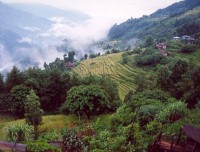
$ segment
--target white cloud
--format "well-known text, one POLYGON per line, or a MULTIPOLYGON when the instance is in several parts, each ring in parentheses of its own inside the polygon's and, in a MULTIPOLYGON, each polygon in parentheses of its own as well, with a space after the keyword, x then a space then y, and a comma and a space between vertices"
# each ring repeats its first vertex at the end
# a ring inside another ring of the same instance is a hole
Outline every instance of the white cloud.
POLYGON ((23 38, 17 41, 20 43, 28 43, 30 44, 34 41, 32 39, 27 37, 23 37, 23 38))
POLYGON ((37 32, 41 30, 40 28, 31 26, 32 27, 27 27, 29 26, 25 27, 21 27, 24 29, 31 32, 37 32))
POLYGON ((64 18, 54 18, 55 24, 47 31, 39 35, 45 37, 50 37, 65 38, 69 40, 70 42, 71 47, 72 47, 77 50, 83 50, 89 46, 90 44, 94 42, 105 38, 107 34, 109 27, 110 27, 114 24, 111 22, 104 22, 104 20, 96 19, 93 18, 81 24, 75 23, 68 24, 70 23, 66 22, 64 18))
POLYGON ((0 72, 4 72, 5 70, 9 70, 13 67, 14 63, 13 64, 12 58, 10 54, 8 54, 8 50, 7 52, 5 48, 0 42, 0 72))

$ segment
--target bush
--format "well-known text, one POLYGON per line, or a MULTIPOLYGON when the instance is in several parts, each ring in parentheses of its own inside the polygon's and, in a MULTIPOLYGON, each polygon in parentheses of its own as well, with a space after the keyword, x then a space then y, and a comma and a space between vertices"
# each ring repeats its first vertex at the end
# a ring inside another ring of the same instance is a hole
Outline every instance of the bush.
POLYGON ((39 136, 39 140, 44 140, 48 142, 50 141, 61 140, 62 140, 62 136, 61 133, 59 133, 55 131, 51 131, 51 132, 44 133, 39 136))
POLYGON ((180 51, 182 53, 191 53, 196 51, 197 49, 195 45, 186 45, 182 47, 180 51))
POLYGON ((28 141, 32 140, 33 138, 33 127, 30 126, 26 124, 13 124, 15 125, 8 126, 7 129, 7 140, 10 141, 15 141, 17 138, 17 142, 28 141))
POLYGON ((158 121, 166 123, 169 122, 171 123, 176 121, 182 118, 186 113, 187 109, 187 105, 184 103, 180 101, 172 103, 170 103, 166 105, 164 109, 159 112, 156 116, 156 118, 158 121))
POLYGON ((140 123, 140 127, 141 125, 142 127, 146 125, 148 123, 153 120, 156 114, 159 110, 159 109, 160 108, 155 105, 146 105, 142 106, 139 110, 138 115, 140 123))
POLYGON ((31 142, 27 143, 27 152, 48 152, 46 151, 51 152, 61 152, 61 149, 60 148, 56 146, 52 146, 45 142, 40 142, 36 141, 38 142, 31 142))
POLYGON ((69 130, 65 130, 63 133, 63 139, 64 139, 63 143, 63 147, 64 151, 71 151, 82 152, 85 148, 86 150, 86 147, 83 141, 78 135, 76 130, 72 129, 67 129, 69 130))

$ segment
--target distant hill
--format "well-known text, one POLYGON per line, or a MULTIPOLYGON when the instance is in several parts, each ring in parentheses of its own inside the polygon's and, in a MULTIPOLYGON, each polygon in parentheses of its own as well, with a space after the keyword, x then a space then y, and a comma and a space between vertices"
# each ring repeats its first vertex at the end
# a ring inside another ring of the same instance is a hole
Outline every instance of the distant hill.
POLYGON ((152 14, 148 16, 144 16, 140 18, 134 19, 132 18, 123 23, 118 25, 116 24, 111 28, 108 35, 110 39, 117 39, 128 40, 134 38, 144 38, 148 36, 152 36, 154 38, 165 38, 170 39, 174 36, 180 36, 183 34, 187 34, 194 35, 199 32, 200 32, 200 0, 187 0, 176 3, 175 3, 168 7, 164 9, 161 9, 152 14), (183 26, 186 26, 186 28, 190 26, 194 26, 193 31, 188 32, 188 31, 180 33, 179 32, 183 26))
POLYGON ((57 17, 64 17, 68 20, 76 22, 79 22, 84 21, 90 18, 90 16, 82 12, 77 11, 73 10, 64 10, 54 7, 46 5, 38 4, 19 3, 18 3, 13 3, 15 4, 8 4, 11 6, 17 9, 19 9, 28 12, 37 16, 48 18, 57 17))
POLYGON ((1 2, 0 3, 0 28, 3 29, 8 29, 13 31, 21 35, 26 34, 27 34, 25 27, 33 27, 36 29, 45 29, 51 26, 52 23, 53 22, 45 18, 36 16, 30 13, 20 10, 14 8, 8 5, 1 2))

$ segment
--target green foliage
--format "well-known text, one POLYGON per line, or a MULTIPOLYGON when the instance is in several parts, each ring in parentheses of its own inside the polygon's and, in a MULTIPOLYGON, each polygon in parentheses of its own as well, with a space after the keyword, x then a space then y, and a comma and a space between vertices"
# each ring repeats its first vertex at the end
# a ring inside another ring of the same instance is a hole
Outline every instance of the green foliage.
POLYGON ((166 57, 163 56, 156 50, 150 47, 149 48, 145 48, 147 49, 141 53, 142 54, 137 55, 134 57, 135 63, 138 66, 150 66, 158 64, 166 57))
POLYGON ((63 140, 64 138, 63 145, 63 149, 66 151, 75 151, 79 152, 83 151, 86 147, 85 143, 82 141, 80 137, 78 137, 77 132, 76 130, 72 129, 67 129, 69 130, 65 130, 63 133, 63 140))
POLYGON ((53 141, 59 141, 57 140, 61 141, 62 140, 62 136, 60 132, 52 131, 51 132, 47 132, 46 134, 46 132, 39 135, 38 140, 40 141, 44 141, 48 142, 53 141))
POLYGON ((144 46, 147 47, 153 46, 154 42, 152 37, 150 36, 146 38, 144 46))
POLYGON ((57 69, 52 69, 54 70, 48 70, 42 75, 46 76, 43 81, 42 83, 41 81, 42 88, 40 89, 38 94, 41 100, 41 105, 42 109, 46 112, 54 112, 58 111, 59 107, 64 103, 66 96, 66 90, 70 88, 69 84, 70 78, 69 74, 67 73, 63 73, 57 69))
POLYGON ((11 91, 11 101, 12 103, 11 108, 10 106, 13 116, 18 117, 23 117, 24 115, 24 105, 26 101, 26 96, 28 95, 29 91, 29 90, 26 86, 22 85, 17 85, 13 87, 11 91))
POLYGON ((144 126, 153 120, 154 120, 156 114, 160 111, 160 107, 156 105, 143 105, 145 106, 141 106, 138 112, 138 117, 140 122, 140 126, 142 127, 144 126))
POLYGON ((130 103, 132 100, 132 98, 134 94, 133 90, 129 90, 129 91, 125 97, 124 102, 125 103, 130 103))
POLYGON ((128 53, 123 53, 122 55, 122 59, 121 63, 123 64, 127 64, 129 62, 129 58, 128 53))
POLYGON ((5 77, 0 73, 0 93, 3 93, 5 90, 5 84, 3 79, 5 77))
POLYGON ((27 145, 27 152, 44 152, 48 151, 55 152, 61 152, 61 149, 55 146, 50 146, 48 143, 44 142, 37 141, 35 142, 28 142, 27 145))
POLYGON ((15 125, 11 125, 6 128, 7 132, 7 140, 9 141, 13 141, 17 140, 17 142, 19 142, 28 141, 33 139, 33 129, 32 127, 27 125, 28 124, 13 124, 15 125))
POLYGON ((6 87, 9 92, 14 86, 19 85, 20 85, 24 82, 25 78, 24 73, 19 70, 15 65, 11 71, 9 72, 11 73, 7 73, 6 80, 6 87))
POLYGON ((189 22, 183 25, 177 29, 177 32, 179 36, 188 35, 193 35, 199 32, 200 32, 200 25, 198 23, 192 22, 193 23, 189 22))
POLYGON ((189 65, 189 64, 188 60, 183 60, 179 59, 175 64, 173 68, 172 67, 172 72, 170 76, 170 79, 174 82, 172 83, 177 83, 182 77, 182 75, 186 73, 188 69, 189 65))
POLYGON ((156 115, 156 119, 161 122, 164 123, 171 123, 176 121, 180 119, 185 115, 187 111, 186 104, 184 102, 178 101, 179 102, 169 103, 165 106, 163 110, 162 110, 156 115))
POLYGON ((86 115, 90 120, 90 116, 93 115, 101 114, 105 112, 110 108, 110 104, 108 101, 108 97, 105 91, 102 89, 97 85, 82 85, 75 87, 71 88, 68 92, 68 96, 67 96, 65 104, 62 107, 62 111, 64 112, 68 112, 73 113, 80 116, 81 115, 86 114, 86 115))
POLYGON ((190 44, 183 46, 180 51, 182 53, 192 53, 196 51, 197 49, 198 48, 194 45, 190 45, 192 44, 188 45, 190 44))
POLYGON ((186 34, 191 35, 193 35, 199 32, 200 28, 199 27, 199 10, 198 6, 200 5, 199 1, 195 0, 189 1, 187 0, 182 2, 176 3, 164 9, 161 9, 152 14, 148 16, 144 16, 140 18, 131 18, 124 22, 118 25, 116 24, 111 28, 108 34, 109 37, 112 41, 112 39, 116 39, 129 40, 136 37, 139 38, 152 37, 158 39, 162 38, 171 39, 175 36, 178 35, 178 36, 182 36, 186 34))
POLYGON ((142 49, 140 48, 135 48, 133 51, 133 53, 138 54, 142 53, 142 49))
POLYGON ((164 89, 169 89, 170 83, 171 85, 171 80, 169 79, 170 73, 169 68, 168 70, 168 66, 163 66, 159 67, 159 68, 157 72, 158 73, 157 76, 157 85, 164 89))
POLYGON ((40 109, 40 105, 39 98, 32 89, 31 91, 30 89, 30 95, 27 95, 27 101, 23 104, 25 104, 25 117, 26 121, 29 125, 33 125, 34 127, 34 131, 35 139, 37 139, 38 135, 38 127, 41 123, 42 121, 42 117, 43 111, 44 110, 40 109))

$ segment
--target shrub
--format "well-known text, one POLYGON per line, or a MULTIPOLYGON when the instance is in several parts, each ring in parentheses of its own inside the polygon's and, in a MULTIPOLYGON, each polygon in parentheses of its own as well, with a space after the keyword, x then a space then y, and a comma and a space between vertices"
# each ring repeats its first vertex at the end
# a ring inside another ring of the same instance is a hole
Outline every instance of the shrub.
POLYGON ((196 47, 195 45, 190 45, 192 44, 188 45, 190 44, 183 46, 180 51, 182 53, 190 53, 195 52, 197 48, 196 47))
POLYGON ((63 140, 64 138, 63 145, 63 149, 66 151, 75 151, 76 149, 76 152, 82 152, 86 147, 84 143, 80 137, 78 137, 77 131, 73 129, 68 129, 64 131, 63 134, 63 140))
POLYGON ((27 152, 48 152, 46 151, 53 152, 61 152, 61 149, 60 148, 56 146, 52 146, 45 142, 41 142, 37 141, 38 142, 31 142, 27 143, 27 152))
POLYGON ((13 124, 15 125, 8 126, 7 129, 7 140, 10 141, 15 141, 17 138, 17 142, 24 141, 28 141, 33 139, 33 127, 30 126, 26 124, 13 124))
POLYGON ((157 120, 161 122, 173 122, 178 120, 182 118, 186 113, 187 107, 185 103, 180 101, 177 102, 171 103, 170 103, 166 105, 164 109, 159 112, 156 116, 157 120))
POLYGON ((48 142, 50 141, 61 140, 62 140, 62 136, 61 133, 59 133, 55 131, 51 131, 51 132, 44 133, 39 136, 39 140, 44 140, 48 142))

